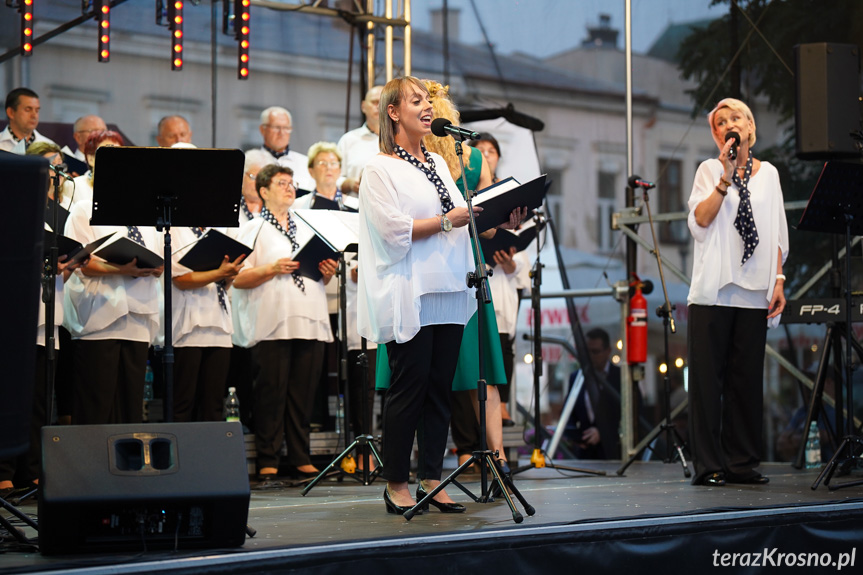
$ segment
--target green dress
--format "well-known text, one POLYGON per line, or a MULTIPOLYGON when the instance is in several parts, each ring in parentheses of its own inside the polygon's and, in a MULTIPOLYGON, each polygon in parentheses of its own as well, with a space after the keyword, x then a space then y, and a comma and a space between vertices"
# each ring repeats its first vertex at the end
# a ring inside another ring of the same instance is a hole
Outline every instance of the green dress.
MULTIPOLYGON (((485 368, 484 373, 487 384, 500 385, 507 383, 500 340, 493 303, 484 304, 482 336, 485 368)), ((479 369, 477 335, 478 314, 474 313, 465 327, 462 339, 457 367, 452 386, 452 391, 463 391, 475 389, 479 378, 479 369)), ((388 358, 385 345, 378 345, 376 372, 376 389, 388 389, 391 373, 389 369, 388 358)), ((471 152, 469 161, 465 168, 468 185, 471 189, 476 189, 480 176, 482 164, 482 156, 478 149, 471 152)), ((456 183, 463 195, 462 178, 457 178, 456 183)), ((472 246, 475 239, 471 238, 472 246)))

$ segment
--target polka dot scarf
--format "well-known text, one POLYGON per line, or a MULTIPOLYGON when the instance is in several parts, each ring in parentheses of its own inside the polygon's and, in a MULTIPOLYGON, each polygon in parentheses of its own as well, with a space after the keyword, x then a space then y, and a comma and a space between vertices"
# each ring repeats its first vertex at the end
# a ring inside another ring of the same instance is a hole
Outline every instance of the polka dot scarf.
POLYGON ((759 242, 759 237, 754 220, 750 198, 750 192, 747 187, 752 173, 753 159, 751 153, 747 160, 742 180, 738 175, 736 169, 731 181, 736 185, 739 191, 740 200, 736 217, 734 223, 735 228, 742 238, 744 245, 744 250, 741 265, 745 264, 748 259, 753 255, 755 249, 759 242))
POLYGON ((395 149, 396 154, 413 165, 425 174, 428 179, 436 188, 441 202, 442 209, 444 214, 454 209, 454 205, 451 199, 449 192, 437 173, 433 159, 422 143, 421 148, 426 161, 429 167, 425 166, 400 146, 396 144, 395 149))

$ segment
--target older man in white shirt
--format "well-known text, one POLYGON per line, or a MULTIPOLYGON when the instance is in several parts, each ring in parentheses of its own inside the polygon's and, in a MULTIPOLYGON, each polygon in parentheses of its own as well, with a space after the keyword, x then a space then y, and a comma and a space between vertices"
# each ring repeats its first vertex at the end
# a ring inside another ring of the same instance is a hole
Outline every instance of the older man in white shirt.
POLYGON ((260 131, 265 141, 260 149, 272 158, 272 162, 290 168, 293 172, 293 183, 299 189, 310 191, 315 190, 315 182, 308 170, 308 156, 290 149, 290 143, 292 128, 292 117, 289 111, 283 107, 273 106, 264 110, 261 115, 260 131))
POLYGON ((341 174, 344 179, 340 185, 342 193, 357 193, 359 189, 359 181, 363 170, 369 159, 379 153, 379 105, 382 86, 374 86, 366 94, 361 106, 362 111, 366 119, 364 125, 348 132, 341 137, 338 143, 338 149, 342 159, 341 174))

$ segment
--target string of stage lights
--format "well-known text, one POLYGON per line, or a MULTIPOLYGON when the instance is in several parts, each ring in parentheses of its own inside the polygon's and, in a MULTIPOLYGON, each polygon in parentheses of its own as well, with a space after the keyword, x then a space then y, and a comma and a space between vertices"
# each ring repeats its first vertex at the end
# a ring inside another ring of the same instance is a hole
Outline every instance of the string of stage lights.
MULTIPOLYGON (((90 19, 94 19, 97 23, 98 36, 97 57, 99 62, 109 62, 111 53, 111 10, 127 0, 82 0, 82 16, 38 38, 35 38, 35 16, 40 0, 7 0, 7 6, 17 10, 20 15, 20 41, 19 52, 23 57, 32 56, 35 46, 59 34, 90 19)), ((250 74, 250 38, 251 0, 222 0, 223 10, 222 33, 235 37, 238 43, 238 79, 247 80, 250 74)), ((167 26, 171 35, 171 66, 173 71, 182 71, 184 64, 184 0, 156 0, 156 25, 167 26)))

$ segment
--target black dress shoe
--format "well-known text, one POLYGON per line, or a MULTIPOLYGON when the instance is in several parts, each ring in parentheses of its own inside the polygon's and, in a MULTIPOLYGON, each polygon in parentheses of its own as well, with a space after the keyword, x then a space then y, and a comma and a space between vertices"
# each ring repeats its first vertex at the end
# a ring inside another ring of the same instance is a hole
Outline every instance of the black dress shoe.
MULTIPOLYGON (((389 492, 386 487, 383 496, 386 506, 387 513, 391 514, 404 515, 404 513, 414 506, 400 506, 394 503, 390 497, 389 492)), ((417 511, 416 515, 422 515, 422 509, 417 511)))
POLYGON ((702 483, 703 485, 712 486, 725 486, 726 482, 725 474, 721 472, 717 472, 709 475, 703 478, 702 483))
MULTIPOLYGON (((430 498, 424 505, 422 509, 425 511, 429 511, 429 504, 433 505, 443 513, 462 513, 466 511, 466 507, 464 505, 457 503, 442 503, 430 498)), ((416 496, 418 501, 422 500, 427 494, 421 484, 417 487, 416 496)))
POLYGON ((290 474, 293 479, 298 479, 302 480, 316 478, 320 473, 319 469, 311 472, 302 471, 294 467, 290 474))
POLYGON ((729 479, 730 483, 744 484, 757 485, 764 485, 769 483, 769 478, 763 475, 759 474, 756 476, 741 480, 733 480, 729 479))

